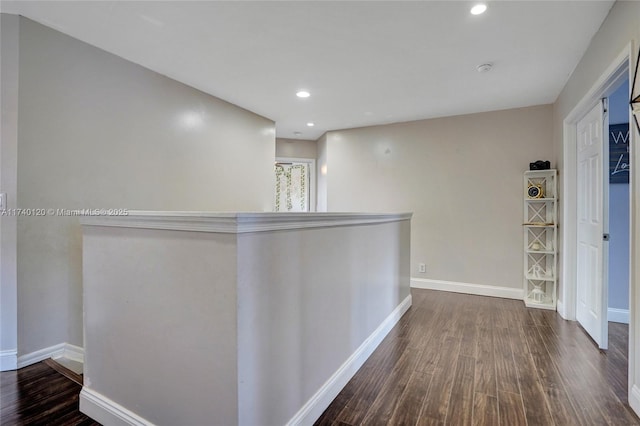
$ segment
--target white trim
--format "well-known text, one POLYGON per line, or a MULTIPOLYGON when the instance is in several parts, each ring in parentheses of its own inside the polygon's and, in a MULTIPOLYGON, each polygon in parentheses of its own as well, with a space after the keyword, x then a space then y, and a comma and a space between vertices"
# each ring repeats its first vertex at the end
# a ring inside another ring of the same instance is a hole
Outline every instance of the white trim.
POLYGON ((79 399, 80 411, 100 423, 107 425, 120 425, 125 426, 129 425, 144 426, 151 426, 154 424, 141 417, 119 404, 99 393, 93 390, 87 388, 87 386, 83 386, 79 399))
POLYGON ((561 253, 562 273, 561 298, 564 302, 564 319, 575 320, 576 303, 577 235, 577 221, 576 217, 577 205, 576 195, 577 181, 577 137, 576 124, 601 98, 609 93, 624 79, 631 75, 632 71, 630 61, 633 56, 631 42, 617 55, 615 60, 610 64, 588 91, 565 118, 563 122, 563 164, 562 171, 563 186, 562 241, 561 253))
POLYGON ((8 371, 17 369, 17 348, 12 350, 6 350, 0 351, 0 371, 8 371))
POLYGON ((55 345, 32 352, 18 357, 18 368, 22 368, 36 363, 49 358, 55 358, 60 357, 64 354, 65 343, 62 343, 55 345))
MULTIPOLYGON (((562 293, 561 299, 565 302, 565 319, 575 320, 576 296, 576 277, 577 273, 576 258, 577 225, 576 214, 576 196, 577 167, 576 152, 577 138, 575 124, 586 112, 587 108, 595 103, 623 77, 618 71, 626 65, 629 82, 633 81, 634 65, 636 60, 634 42, 631 41, 601 75, 588 92, 563 121, 563 193, 564 206, 562 219, 563 235, 561 247, 563 278, 561 289, 562 293)), ((630 405, 636 413, 640 415, 640 391, 636 382, 636 372, 640 363, 635 347, 637 343, 636 323, 639 304, 637 299, 636 276, 639 261, 636 248, 637 242, 637 222, 636 217, 637 205, 635 168, 639 165, 636 143, 637 134, 636 130, 630 130, 630 182, 629 188, 630 196, 630 258, 629 291, 630 321, 629 334, 628 397, 630 405)), ((634 127, 630 119, 630 129, 634 127)))
POLYGON ((28 354, 22 355, 17 358, 17 368, 22 368, 36 363, 49 358, 55 359, 63 357, 78 362, 83 363, 84 359, 84 349, 80 347, 66 343, 62 343, 55 345, 32 352, 28 354))
POLYGON ((563 319, 567 320, 566 314, 565 307, 564 303, 562 301, 558 300, 557 302, 556 309, 558 313, 563 319))
POLYGON ((224 233, 242 233, 297 229, 375 224, 408 220, 412 217, 412 213, 384 214, 362 213, 230 213, 195 212, 132 211, 126 216, 80 216, 80 223, 85 226, 100 226, 188 231, 224 233))
POLYGON ((418 278, 411 278, 411 287, 414 288, 426 289, 484 296, 523 300, 523 288, 514 288, 468 283, 418 278))
POLYGON ((613 322, 620 323, 629 324, 629 309, 608 308, 608 322, 613 322))
POLYGON ((562 264, 562 278, 560 284, 561 298, 564 302, 563 318, 567 320, 576 320, 576 296, 577 286, 576 282, 577 260, 577 222, 576 215, 577 197, 576 193, 577 183, 577 129, 576 124, 565 121, 563 127, 563 167, 562 172, 563 190, 562 195, 563 199, 562 214, 562 233, 560 243, 560 260, 562 264))
MULTIPOLYGON (((2 13, 1 66, 1 92, 0 101, 2 112, 0 122, 0 149, 1 153, 0 170, 1 191, 5 194, 6 207, 15 208, 17 193, 17 165, 19 90, 19 73, 20 39, 21 18, 16 15, 9 15, 2 13)), ((0 333, 2 337, 0 347, 0 370, 4 371, 17 369, 18 332, 17 273, 17 217, 3 216, 0 220, 0 293, 0 333)))
POLYGON ((309 206, 310 212, 314 212, 317 210, 316 187, 317 189, 316 178, 316 160, 311 158, 285 157, 276 157, 276 163, 279 162, 304 163, 309 165, 309 206))
POLYGON ((409 294, 394 310, 345 362, 305 404, 287 423, 287 426, 313 424, 319 417, 369 357, 412 304, 412 298, 409 294))
POLYGON ((637 384, 636 386, 635 383, 631 388, 628 397, 628 401, 630 406, 636 413, 640 413, 640 389, 637 384))
POLYGON ((81 363, 84 363, 84 349, 81 347, 69 344, 70 343, 65 343, 61 357, 74 361, 81 363))

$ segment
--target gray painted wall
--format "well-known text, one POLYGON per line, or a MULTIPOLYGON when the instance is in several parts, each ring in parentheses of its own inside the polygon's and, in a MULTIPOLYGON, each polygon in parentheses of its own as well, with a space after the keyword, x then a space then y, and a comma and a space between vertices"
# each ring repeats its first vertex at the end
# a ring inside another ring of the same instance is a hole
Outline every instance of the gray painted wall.
POLYGON ((292 139, 280 138, 276 138, 276 157, 289 158, 300 158, 317 159, 317 145, 316 141, 292 139))
MULTIPOLYGON (((273 168, 275 148, 275 131, 273 122, 29 20, 20 18, 18 191, 19 207, 52 209, 119 208, 153 210, 268 211, 273 209, 273 168)), ((82 346, 82 310, 81 233, 77 217, 20 217, 18 221, 18 338, 20 355, 65 342, 82 346)))
POLYGON ((551 105, 517 109, 330 132, 319 143, 319 172, 326 165, 326 176, 320 175, 318 181, 318 207, 324 204, 322 186, 326 185, 326 204, 329 211, 413 212, 411 243, 411 277, 521 289, 523 276, 522 232, 523 208, 523 174, 531 161, 551 158, 553 153, 551 138, 551 105), (422 262, 426 263, 426 273, 420 273, 417 266, 422 262))
POLYGON ((328 171, 327 150, 327 134, 325 133, 317 142, 317 163, 316 167, 317 181, 317 212, 324 212, 328 211, 327 200, 328 196, 327 189, 327 175, 328 171))

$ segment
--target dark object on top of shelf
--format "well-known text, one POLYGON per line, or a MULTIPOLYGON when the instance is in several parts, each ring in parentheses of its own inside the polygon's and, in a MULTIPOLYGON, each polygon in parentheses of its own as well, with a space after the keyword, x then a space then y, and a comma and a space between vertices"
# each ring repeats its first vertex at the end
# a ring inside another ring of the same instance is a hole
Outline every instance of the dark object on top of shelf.
POLYGON ((532 163, 530 163, 530 170, 547 170, 551 168, 550 165, 550 161, 543 161, 539 160, 532 163))

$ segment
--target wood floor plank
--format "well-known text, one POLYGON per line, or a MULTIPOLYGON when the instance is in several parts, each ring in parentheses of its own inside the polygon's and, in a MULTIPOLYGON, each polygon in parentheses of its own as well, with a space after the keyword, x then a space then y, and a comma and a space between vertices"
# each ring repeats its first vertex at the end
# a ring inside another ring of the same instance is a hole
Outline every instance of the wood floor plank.
POLYGON ((520 393, 516 368, 512 350, 508 328, 494 329, 494 351, 497 387, 497 391, 502 391, 516 394, 520 393))
MULTIPOLYGON (((575 408, 568 396, 565 385, 549 352, 540 333, 540 326, 534 327, 523 327, 524 336, 529 352, 531 356, 548 405, 552 416, 556 425, 567 425, 578 424, 575 408)), ((544 330, 546 326, 542 328, 544 330)))
POLYGON ((499 424, 498 409, 498 403, 497 396, 493 396, 477 392, 474 395, 473 420, 472 424, 475 426, 495 426, 499 424))
POLYGON ((561 426, 580 426, 584 424, 568 396, 567 392, 563 389, 555 387, 551 387, 543 386, 543 391, 548 404, 550 408, 551 414, 555 424, 561 426))
POLYGON ((435 419, 429 417, 421 416, 416 424, 416 426, 443 426, 445 422, 435 419))
POLYGON ((417 423, 427 392, 429 386, 433 375, 422 373, 418 371, 414 371, 411 376, 403 393, 397 403, 394 411, 387 424, 398 425, 413 425, 417 423))
POLYGON ((639 420, 626 409, 626 402, 619 400, 608 382, 604 369, 607 362, 606 354, 599 351, 592 341, 580 327, 568 327, 563 334, 562 342, 552 335, 547 337, 546 343, 550 353, 560 354, 554 360, 567 386, 570 398, 575 401, 574 405, 581 416, 586 417, 585 421, 592 424, 608 424, 613 425, 634 424, 639 420))
POLYGON ((422 409, 420 416, 444 423, 446 419, 451 394, 451 390, 453 383, 453 375, 450 369, 436 368, 433 373, 432 377, 422 409))
POLYGON ((398 347, 389 344, 386 348, 385 356, 380 356, 377 363, 368 365, 361 376, 365 379, 355 385, 354 396, 350 398, 348 403, 339 412, 337 419, 342 422, 353 425, 360 424, 377 397, 381 389, 387 380, 389 372, 393 371, 393 367, 401 357, 399 354, 403 353, 407 346, 407 341, 398 338, 398 347))
POLYGON ((450 358, 454 352, 457 357, 460 349, 460 339, 452 336, 447 333, 441 333, 430 340, 430 346, 423 351, 419 365, 417 366, 417 370, 428 374, 433 374, 437 368, 440 368, 450 366, 455 361, 450 358))
POLYGON ((368 425, 387 425, 397 406, 401 402, 401 398, 406 389, 420 355, 416 349, 412 348, 408 348, 394 370, 389 375, 379 392, 376 398, 369 408, 362 422, 368 425))
POLYGON ((563 341, 573 346, 573 348, 566 347, 559 342, 559 336, 555 334, 555 330, 548 327, 541 327, 542 332, 541 336, 563 380, 566 384, 567 390, 581 424, 607 424, 601 411, 597 407, 598 402, 592 392, 584 392, 593 386, 597 386, 596 382, 592 381, 590 369, 582 363, 577 348, 571 338, 571 334, 566 332, 567 330, 559 329, 563 336, 563 341))
POLYGON ((460 341, 461 340, 447 335, 441 347, 441 356, 439 357, 437 366, 434 370, 430 385, 427 392, 427 396, 422 410, 421 415, 439 421, 444 422, 446 418, 452 389, 457 357, 459 353, 460 341))
POLYGON ((475 379, 474 386, 475 392, 490 396, 497 397, 497 381, 494 351, 494 343, 493 330, 488 328, 480 328, 478 331, 476 364, 475 369, 475 379))
POLYGON ((515 394, 510 392, 498 391, 498 406, 500 425, 509 426, 514 425, 527 425, 522 398, 521 394, 515 394))
POLYGON ((471 306, 467 306, 464 312, 462 320, 460 322, 460 326, 462 331, 462 335, 460 351, 460 355, 463 356, 475 358, 476 356, 478 332, 477 325, 478 312, 477 307, 473 310, 471 306))
POLYGON ((446 419, 446 424, 458 426, 458 425, 465 426, 472 424, 474 400, 475 358, 464 356, 461 351, 457 362, 446 419))
POLYGON ((520 387, 520 391, 523 400, 526 418, 529 425, 546 425, 553 424, 553 418, 550 411, 542 384, 539 378, 535 363, 527 345, 525 335, 531 327, 523 326, 520 330, 512 331, 511 336, 512 348, 520 387))
POLYGON ((83 385, 83 376, 73 371, 56 361, 50 358, 51 359, 42 360, 44 364, 81 386, 83 385))
MULTIPOLYGON (((349 402, 352 396, 341 391, 332 403, 315 422, 315 425, 320 426, 329 426, 336 425, 340 423, 346 425, 347 423, 337 420, 336 420, 340 413, 349 402)), ((345 388, 352 389, 350 381, 345 388)))

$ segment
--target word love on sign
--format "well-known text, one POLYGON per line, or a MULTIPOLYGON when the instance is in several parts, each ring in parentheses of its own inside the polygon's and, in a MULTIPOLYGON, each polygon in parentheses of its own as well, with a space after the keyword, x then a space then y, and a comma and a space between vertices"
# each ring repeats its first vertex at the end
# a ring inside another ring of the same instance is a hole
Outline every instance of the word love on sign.
POLYGON ((629 183, 629 125, 626 123, 609 126, 609 171, 610 183, 629 183))

